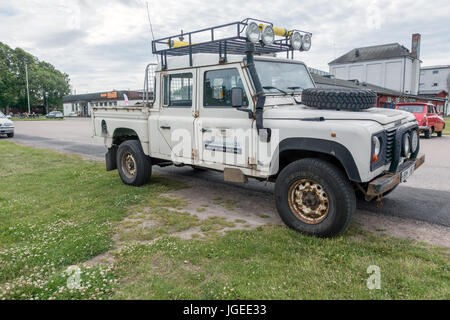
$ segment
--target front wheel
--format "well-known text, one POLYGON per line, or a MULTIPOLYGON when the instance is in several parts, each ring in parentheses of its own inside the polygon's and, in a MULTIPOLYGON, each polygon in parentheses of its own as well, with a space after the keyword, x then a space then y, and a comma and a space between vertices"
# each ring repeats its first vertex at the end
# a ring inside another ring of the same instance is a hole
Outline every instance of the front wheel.
POLYGON ((122 143, 119 147, 116 160, 119 174, 123 182, 128 185, 135 186, 141 186, 149 182, 152 172, 151 161, 145 154, 142 149, 140 142, 137 140, 129 140, 122 143))
POLYGON ((339 168, 323 160, 309 158, 296 161, 284 168, 277 179, 275 187, 275 198, 277 209, 281 218, 286 225, 300 232, 321 237, 333 237, 342 233, 348 228, 352 216, 356 209, 356 202, 355 193, 349 181, 339 168))
POLYGON ((14 137, 14 133, 8 133, 7 136, 9 138, 13 138, 14 137))

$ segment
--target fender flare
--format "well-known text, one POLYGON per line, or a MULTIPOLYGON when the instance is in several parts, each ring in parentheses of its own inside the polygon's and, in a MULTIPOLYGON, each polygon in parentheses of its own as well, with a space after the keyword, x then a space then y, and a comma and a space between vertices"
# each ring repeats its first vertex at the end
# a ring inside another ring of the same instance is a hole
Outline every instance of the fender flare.
POLYGON ((316 152, 331 156, 337 159, 341 164, 345 170, 349 179, 356 182, 362 182, 357 166, 353 157, 349 150, 341 144, 336 142, 322 139, 310 138, 288 138, 282 141, 281 141, 276 150, 270 165, 270 170, 271 174, 277 174, 279 170, 279 157, 282 152, 292 150, 316 152))

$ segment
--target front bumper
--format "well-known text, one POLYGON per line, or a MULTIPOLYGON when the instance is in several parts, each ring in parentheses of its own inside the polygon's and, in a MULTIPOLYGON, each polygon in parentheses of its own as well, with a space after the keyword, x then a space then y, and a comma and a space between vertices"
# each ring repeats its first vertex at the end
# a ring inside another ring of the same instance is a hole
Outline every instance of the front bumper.
POLYGON ((421 132, 430 131, 430 128, 427 126, 419 126, 419 131, 421 132))
POLYGON ((414 161, 414 166, 416 171, 425 161, 425 155, 422 154, 417 156, 416 160, 409 160, 400 166, 395 174, 391 173, 387 173, 371 181, 368 186, 365 198, 369 200, 382 195, 391 190, 401 183, 401 177, 402 169, 408 167, 414 161))
POLYGON ((0 134, 9 134, 14 133, 14 127, 0 127, 0 134))

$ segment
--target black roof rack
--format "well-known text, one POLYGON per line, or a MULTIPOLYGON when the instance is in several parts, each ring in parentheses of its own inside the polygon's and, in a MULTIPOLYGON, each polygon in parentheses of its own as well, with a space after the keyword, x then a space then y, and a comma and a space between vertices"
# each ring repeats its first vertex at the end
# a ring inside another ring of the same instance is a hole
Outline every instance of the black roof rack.
MULTIPOLYGON (((250 22, 254 22, 266 24, 273 26, 271 22, 251 18, 247 18, 242 21, 234 22, 191 32, 178 34, 173 36, 157 39, 152 41, 152 50, 154 54, 160 54, 163 68, 167 68, 167 56, 182 56, 189 55, 190 59, 190 64, 192 67, 192 55, 198 53, 212 53, 219 54, 219 60, 225 62, 227 59, 227 54, 231 54, 244 55, 246 51, 246 45, 247 39, 245 33, 245 29, 250 22), (198 42, 195 41, 194 37, 199 37, 204 41, 198 42), (175 43, 180 40, 181 46, 175 43), (224 37, 224 33, 229 33, 225 36, 224 37)), ((264 54, 273 54, 282 52, 286 52, 288 59, 290 51, 293 59, 293 50, 290 45, 288 37, 287 38, 275 40, 273 44, 265 46, 262 42, 255 44, 255 54, 261 55, 264 54)), ((298 30, 289 30, 292 31, 297 31, 311 35, 311 33, 298 30)))

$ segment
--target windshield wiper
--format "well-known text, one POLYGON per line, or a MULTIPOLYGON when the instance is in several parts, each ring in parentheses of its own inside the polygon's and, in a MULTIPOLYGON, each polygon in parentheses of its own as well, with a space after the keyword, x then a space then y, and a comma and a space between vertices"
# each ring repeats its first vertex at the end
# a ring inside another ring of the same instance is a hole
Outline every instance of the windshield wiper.
POLYGON ((273 89, 277 90, 282 93, 284 94, 288 94, 287 92, 276 87, 270 86, 264 86, 263 89, 269 90, 273 90, 273 89))
POLYGON ((293 91, 297 90, 295 89, 299 89, 303 90, 305 88, 298 86, 293 86, 291 87, 287 87, 287 89, 289 89, 293 91))

